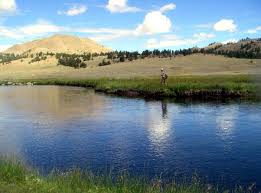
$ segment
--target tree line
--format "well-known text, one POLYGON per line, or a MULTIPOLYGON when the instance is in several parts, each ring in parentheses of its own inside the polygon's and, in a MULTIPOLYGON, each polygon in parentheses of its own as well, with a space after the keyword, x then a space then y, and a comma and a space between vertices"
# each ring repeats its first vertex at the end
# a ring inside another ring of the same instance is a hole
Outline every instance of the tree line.
POLYGON ((0 52, 0 63, 3 64, 8 64, 15 60, 21 59, 26 57, 24 55, 14 54, 6 54, 2 53, 2 55, 0 52))
POLYGON ((169 57, 170 58, 178 56, 185 56, 198 53, 204 54, 208 54, 223 55, 228 57, 243 58, 257 59, 261 59, 261 38, 257 39, 254 41, 248 38, 240 40, 237 44, 241 46, 237 47, 233 49, 227 49, 226 46, 228 46, 234 43, 229 43, 225 45, 213 43, 209 44, 209 46, 205 48, 192 48, 176 50, 165 49, 163 50, 156 49, 152 50, 145 50, 141 52, 136 51, 132 52, 126 51, 116 51, 105 54, 107 55, 107 59, 112 61, 113 62, 120 62, 131 61, 139 59, 158 57, 161 58, 165 58, 169 57))

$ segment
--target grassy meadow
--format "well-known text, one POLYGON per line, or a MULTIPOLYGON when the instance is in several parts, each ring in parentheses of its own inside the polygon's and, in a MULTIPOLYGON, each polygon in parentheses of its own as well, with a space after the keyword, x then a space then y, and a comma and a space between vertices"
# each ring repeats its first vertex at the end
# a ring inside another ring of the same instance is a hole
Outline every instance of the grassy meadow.
POLYGON ((47 84, 91 87, 96 90, 112 94, 132 96, 159 97, 179 97, 190 96, 194 97, 217 96, 225 97, 248 96, 254 96, 259 95, 259 91, 260 79, 256 78, 260 75, 261 63, 261 59, 247 59, 229 58, 222 56, 195 54, 183 57, 167 58, 152 58, 140 59, 132 62, 114 63, 108 66, 99 67, 98 64, 103 58, 99 56, 88 62, 87 68, 81 69, 75 69, 70 67, 58 66, 55 58, 50 57, 43 61, 30 64, 26 59, 13 61, 11 64, 0 66, 0 81, 4 82, 8 81, 21 82, 35 82, 35 84, 47 84), (160 70, 163 66, 169 76, 166 86, 160 85, 160 70))
POLYGON ((103 78, 135 78, 139 78, 160 77, 160 68, 164 67, 169 77, 182 76, 194 76, 217 75, 230 75, 253 74, 261 74, 261 59, 247 59, 229 58, 222 56, 195 54, 187 56, 179 56, 171 59, 169 58, 151 58, 139 59, 131 62, 115 63, 107 66, 99 67, 98 65, 103 59, 103 57, 95 57, 94 60, 87 61, 87 68, 81 69, 76 69, 69 67, 61 66, 57 66, 57 60, 53 57, 48 56, 46 60, 29 64, 30 59, 16 60, 9 64, 5 65, 0 65, 0 80, 7 79, 26 79, 35 78, 39 79, 52 78, 74 78, 80 79, 103 78))
POLYGON ((254 192, 254 185, 244 188, 239 186, 232 190, 223 189, 207 184, 202 183, 199 179, 195 177, 188 183, 177 183, 174 181, 167 184, 163 183, 161 179, 157 179, 149 181, 143 178, 138 178, 132 177, 126 173, 113 177, 110 175, 95 175, 89 172, 75 169, 62 173, 57 171, 47 176, 41 176, 37 171, 30 169, 20 162, 18 161, 9 161, 3 158, 0 162, 0 192, 3 193, 73 193, 222 193, 220 192, 229 193, 249 193, 254 192))
MULTIPOLYGON (((14 80, 14 82, 24 83, 31 82, 37 85, 61 85, 87 87, 106 93, 127 96, 135 96, 156 98, 165 97, 175 97, 179 98, 184 97, 254 97, 259 96, 260 85, 260 81, 252 76, 244 75, 213 75, 209 76, 184 76, 170 77, 168 80, 166 85, 161 85, 159 77, 138 78, 120 79, 106 78, 88 79, 66 78, 56 78, 34 79, 26 79, 14 80)), ((2 84, 8 82, 2 81, 2 84)))

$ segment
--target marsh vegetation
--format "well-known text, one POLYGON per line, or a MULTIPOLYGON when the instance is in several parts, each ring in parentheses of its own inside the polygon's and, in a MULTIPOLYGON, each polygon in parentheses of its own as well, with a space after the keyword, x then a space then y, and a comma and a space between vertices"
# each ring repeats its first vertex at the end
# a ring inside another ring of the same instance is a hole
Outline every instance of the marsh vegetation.
POLYGON ((55 171, 46 176, 42 176, 36 171, 28 168, 19 161, 12 161, 0 160, 0 192, 11 193, 71 193, 125 193, 211 193, 251 193, 255 191, 255 186, 254 184, 247 187, 238 186, 231 190, 222 188, 209 184, 205 184, 197 177, 192 178, 189 182, 181 182, 179 183, 173 180, 172 182, 165 183, 159 178, 152 180, 148 180, 142 177, 133 177, 124 172, 114 177, 109 174, 97 175, 87 171, 83 171, 79 169, 74 169, 63 172, 55 171))

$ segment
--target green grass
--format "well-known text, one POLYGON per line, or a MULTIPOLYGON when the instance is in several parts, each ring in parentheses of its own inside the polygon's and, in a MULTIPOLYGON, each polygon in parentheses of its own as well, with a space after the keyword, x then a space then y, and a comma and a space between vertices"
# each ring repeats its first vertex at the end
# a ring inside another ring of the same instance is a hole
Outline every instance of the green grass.
POLYGON ((61 85, 74 86, 89 87, 93 88, 97 91, 101 91, 106 93, 130 96, 135 96, 150 97, 154 98, 159 97, 174 97, 178 98, 185 97, 254 97, 259 96, 260 86, 261 81, 247 75, 222 75, 216 76, 210 75, 212 76, 186 76, 170 77, 165 86, 161 86, 159 78, 150 77, 148 78, 119 79, 100 78, 98 79, 83 79, 61 78, 30 79, 25 80, 13 80, 16 82, 33 82, 39 85, 61 85))
POLYGON ((246 189, 239 186, 233 190, 223 190, 210 185, 203 184, 198 178, 192 179, 190 183, 177 183, 174 181, 167 184, 164 184, 160 179, 149 181, 142 178, 138 178, 132 177, 126 174, 123 174, 113 178, 109 175, 94 175, 89 172, 84 172, 78 169, 70 170, 69 172, 63 173, 55 172, 45 177, 32 170, 26 168, 21 162, 13 161, 9 161, 5 160, 0 160, 0 192, 3 193, 208 193, 218 193, 222 192, 227 193, 249 193, 253 192, 253 186, 246 189))

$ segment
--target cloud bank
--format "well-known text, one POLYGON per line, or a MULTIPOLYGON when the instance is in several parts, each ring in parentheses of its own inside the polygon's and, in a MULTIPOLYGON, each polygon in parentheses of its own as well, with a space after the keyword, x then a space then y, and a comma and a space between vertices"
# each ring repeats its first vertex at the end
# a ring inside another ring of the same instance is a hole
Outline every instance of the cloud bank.
POLYGON ((215 35, 214 34, 202 33, 198 33, 193 35, 193 38, 179 38, 178 36, 174 35, 168 35, 162 36, 160 40, 155 38, 149 39, 146 44, 146 46, 148 49, 161 48, 171 47, 184 46, 191 46, 196 45, 196 44, 201 42, 215 37, 215 35))
POLYGON ((87 10, 88 9, 87 6, 83 5, 72 5, 68 10, 64 11, 58 11, 59 16, 60 15, 75 16, 85 13, 87 10))
POLYGON ((233 20, 229 19, 223 19, 221 20, 216 23, 215 22, 214 29, 214 30, 224 32, 235 32, 237 30, 237 26, 234 22, 233 20))
POLYGON ((109 0, 106 6, 106 9, 110 11, 112 13, 121 13, 132 12, 136 12, 140 11, 140 9, 136 7, 133 7, 128 5, 128 1, 126 0, 109 0))
POLYGON ((257 27, 253 29, 250 29, 246 32, 249 34, 255 34, 261 32, 261 26, 257 26, 257 27))
POLYGON ((14 0, 0 0, 0 14, 3 13, 8 13, 15 12, 17 8, 16 3, 16 1, 14 0))

